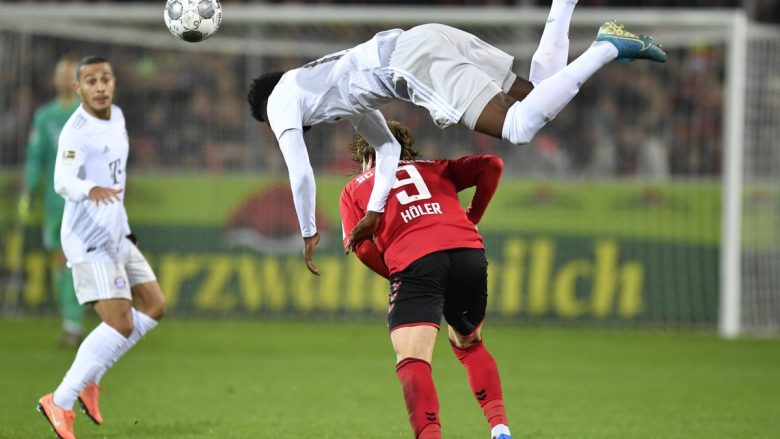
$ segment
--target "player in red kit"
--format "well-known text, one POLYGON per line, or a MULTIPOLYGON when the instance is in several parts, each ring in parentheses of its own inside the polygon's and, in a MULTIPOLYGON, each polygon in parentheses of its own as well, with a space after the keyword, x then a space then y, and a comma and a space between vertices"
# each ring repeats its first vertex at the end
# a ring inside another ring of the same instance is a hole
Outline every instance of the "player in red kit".
MULTIPOLYGON (((361 241, 352 249, 362 261, 374 271, 390 280, 390 298, 388 318, 391 340, 397 356, 396 371, 402 386, 411 425, 416 439, 440 439, 439 404, 431 373, 432 354, 442 315, 446 320, 453 351, 466 369, 472 390, 488 421, 493 439, 511 439, 506 417, 498 371, 495 361, 482 343, 481 328, 487 304, 487 265, 482 238, 476 228, 498 185, 503 165, 499 157, 487 155, 465 157, 455 160, 415 161, 419 154, 413 148, 413 137, 401 123, 391 122, 387 125, 402 147, 401 159, 383 217, 372 240, 361 241), (476 190, 470 206, 464 211, 459 202, 458 191, 474 186, 476 190)), ((345 246, 349 241, 349 232, 363 217, 373 184, 374 149, 358 134, 349 147, 355 160, 363 164, 363 172, 352 179, 341 193, 340 203, 345 246)))

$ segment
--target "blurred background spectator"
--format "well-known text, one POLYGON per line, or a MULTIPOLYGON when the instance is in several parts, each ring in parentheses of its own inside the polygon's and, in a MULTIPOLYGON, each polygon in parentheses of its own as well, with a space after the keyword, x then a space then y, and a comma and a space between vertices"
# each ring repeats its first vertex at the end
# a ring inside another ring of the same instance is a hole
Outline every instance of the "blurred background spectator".
MULTIPOLYGON (((614 64, 601 71, 583 89, 579 96, 528 147, 518 147, 457 127, 442 131, 435 128, 426 113, 404 103, 388 105, 384 110, 387 117, 399 119, 416 133, 418 146, 426 157, 453 157, 473 152, 498 153, 506 159, 508 173, 531 176, 638 176, 653 179, 675 176, 717 176, 721 171, 725 54, 723 42, 704 41, 669 48, 669 63, 661 67, 641 63, 630 68, 614 64)), ((277 173, 285 170, 269 129, 249 118, 244 100, 246 85, 252 77, 264 71, 289 69, 305 63, 310 57, 253 57, 209 52, 208 63, 192 53, 132 46, 122 47, 85 42, 77 43, 44 36, 29 36, 27 41, 4 40, 6 50, 25 50, 15 44, 28 44, 31 56, 22 57, 18 65, 0 71, 0 167, 14 167, 23 162, 23 145, 34 108, 51 96, 46 84, 50 60, 70 51, 80 57, 90 52, 105 53, 112 61, 122 86, 116 102, 125 109, 133 151, 131 165, 148 169, 164 168, 216 172, 244 170, 277 173)), ((344 173, 351 167, 343 152, 353 130, 347 123, 314 128, 308 135, 313 165, 320 170, 344 173)), ((779 0, 711 0, 691 1, 651 0, 642 2, 642 7, 743 7, 756 19, 778 21, 779 0)), ((507 1, 443 0, 439 1, 386 1, 390 4, 501 5, 547 6, 545 1, 507 1)), ((618 7, 641 6, 626 0, 579 0, 579 6, 618 7)), ((280 28, 275 31, 295 39, 295 35, 317 30, 280 28)), ((524 77, 530 52, 516 64, 515 71, 524 77)), ((341 1, 273 1, 269 3, 350 3, 341 1)), ((341 37, 358 43, 371 34, 359 34, 341 37)), ((571 48, 572 58, 582 49, 571 48)))

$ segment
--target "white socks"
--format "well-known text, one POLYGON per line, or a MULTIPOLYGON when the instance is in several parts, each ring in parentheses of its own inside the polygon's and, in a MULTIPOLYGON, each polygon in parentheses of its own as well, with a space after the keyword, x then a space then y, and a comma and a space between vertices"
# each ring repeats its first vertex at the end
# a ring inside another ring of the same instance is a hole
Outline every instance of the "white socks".
POLYGON ((578 0, 553 0, 543 34, 542 39, 549 39, 553 41, 557 41, 563 39, 568 39, 569 28, 573 12, 578 0))
POLYGON ((121 350, 127 340, 124 336, 106 323, 101 323, 84 339, 77 352, 76 357, 61 383, 54 393, 54 403, 63 409, 71 410, 79 394, 91 379, 108 361, 116 352, 121 350))
POLYGON ((568 35, 572 14, 578 0, 553 0, 549 15, 538 47, 532 58, 529 80, 535 86, 559 71, 568 63, 569 41, 568 35))
POLYGON ((61 383, 54 393, 54 403, 63 409, 71 410, 79 394, 89 382, 98 383, 108 369, 146 334, 157 326, 157 321, 133 308, 132 312, 134 329, 130 336, 126 338, 113 328, 104 322, 99 324, 83 341, 69 370, 61 383))
POLYGON ((158 322, 145 314, 133 308, 132 309, 134 329, 130 336, 120 350, 116 352, 114 356, 109 359, 109 363, 104 367, 103 367, 89 380, 98 384, 107 370, 123 355, 141 339, 146 334, 157 326, 158 322))
POLYGON ((491 437, 495 437, 493 438, 499 437, 499 435, 504 434, 508 436, 512 436, 511 435, 509 428, 505 425, 503 424, 499 424, 497 425, 491 429, 491 437))
POLYGON ((534 136, 546 123, 555 118, 560 111, 569 103, 578 92, 583 83, 602 67, 617 57, 617 49, 610 43, 595 43, 578 58, 552 76, 539 83, 529 95, 523 100, 515 103, 507 112, 502 132, 502 138, 515 144, 528 144, 534 136))

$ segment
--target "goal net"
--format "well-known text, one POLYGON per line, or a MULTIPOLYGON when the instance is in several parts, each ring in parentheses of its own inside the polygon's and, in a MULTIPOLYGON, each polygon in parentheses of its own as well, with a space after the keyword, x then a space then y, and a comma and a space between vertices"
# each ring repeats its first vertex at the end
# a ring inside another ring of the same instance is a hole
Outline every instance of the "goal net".
MULTIPOLYGON (((736 310, 738 330, 776 330, 780 315, 778 154, 772 143, 777 137, 780 106, 777 31, 743 26, 745 69, 733 68, 735 13, 724 11, 601 9, 577 9, 571 29, 570 61, 589 46, 601 22, 613 18, 662 42, 670 57, 667 63, 609 64, 585 84, 574 101, 527 146, 519 147, 456 127, 439 131, 425 112, 405 103, 390 104, 382 112, 410 127, 424 158, 453 158, 468 154, 498 154, 505 160, 505 174, 497 195, 480 226, 490 259, 490 315, 511 320, 713 328, 736 310), (735 181, 726 163, 737 132, 743 165, 735 181), (736 251, 725 259, 725 237, 735 234, 736 251), (736 219, 724 220, 729 203, 742 207, 736 219), (744 113, 728 109, 735 95, 744 101, 744 113), (738 185, 739 200, 728 198, 725 183, 738 185), (721 264, 739 265, 729 273, 721 264)), ((34 109, 54 95, 48 83, 57 57, 102 54, 113 63, 118 78, 117 101, 127 117, 131 148, 127 205, 133 227, 155 269, 174 313, 193 315, 258 315, 348 317, 379 317, 387 308, 387 284, 342 254, 337 196, 354 168, 345 150, 354 130, 348 123, 315 127, 306 137, 318 184, 318 216, 324 239, 315 259, 324 275, 317 279, 307 274, 300 258, 300 240, 282 158, 268 128, 251 120, 244 98, 249 81, 260 73, 291 68, 369 39, 376 31, 438 21, 467 30, 516 57, 514 71, 525 78, 548 12, 540 9, 490 8, 433 8, 225 5, 223 28, 208 41, 192 45, 173 38, 163 26, 161 6, 25 5, 6 5, 0 21, 0 191, 0 241, 5 279, 15 270, 24 273, 25 287, 18 302, 23 312, 52 309, 46 256, 40 246, 39 216, 25 228, 23 257, 12 257, 15 194, 20 190, 28 132, 34 109)))
POLYGON ((780 34, 776 30, 753 28, 747 45, 744 149, 741 238, 741 289, 739 330, 758 334, 777 333, 780 328, 780 151, 777 146, 780 138, 780 84, 780 34))

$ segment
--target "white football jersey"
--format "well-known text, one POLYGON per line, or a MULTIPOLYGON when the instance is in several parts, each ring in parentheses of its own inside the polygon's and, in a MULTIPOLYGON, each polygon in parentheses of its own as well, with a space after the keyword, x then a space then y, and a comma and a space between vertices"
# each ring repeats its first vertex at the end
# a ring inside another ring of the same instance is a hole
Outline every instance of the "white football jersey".
POLYGON ((286 130, 310 126, 325 122, 332 123, 377 109, 392 100, 403 98, 395 91, 388 63, 398 37, 404 32, 400 29, 393 29, 376 34, 372 39, 353 48, 331 54, 285 73, 268 98, 267 107, 268 120, 273 131, 278 139, 286 130))
POLYGON ((81 105, 72 115, 63 128, 59 138, 54 177, 55 190, 66 199, 61 231, 62 246, 69 263, 92 262, 113 262, 118 260, 118 255, 130 231, 127 214, 123 203, 126 178, 126 168, 129 146, 124 117, 120 107, 112 106, 110 121, 98 119, 87 112, 81 105), (89 191, 95 186, 120 189, 119 202, 97 204, 88 198, 89 191))

